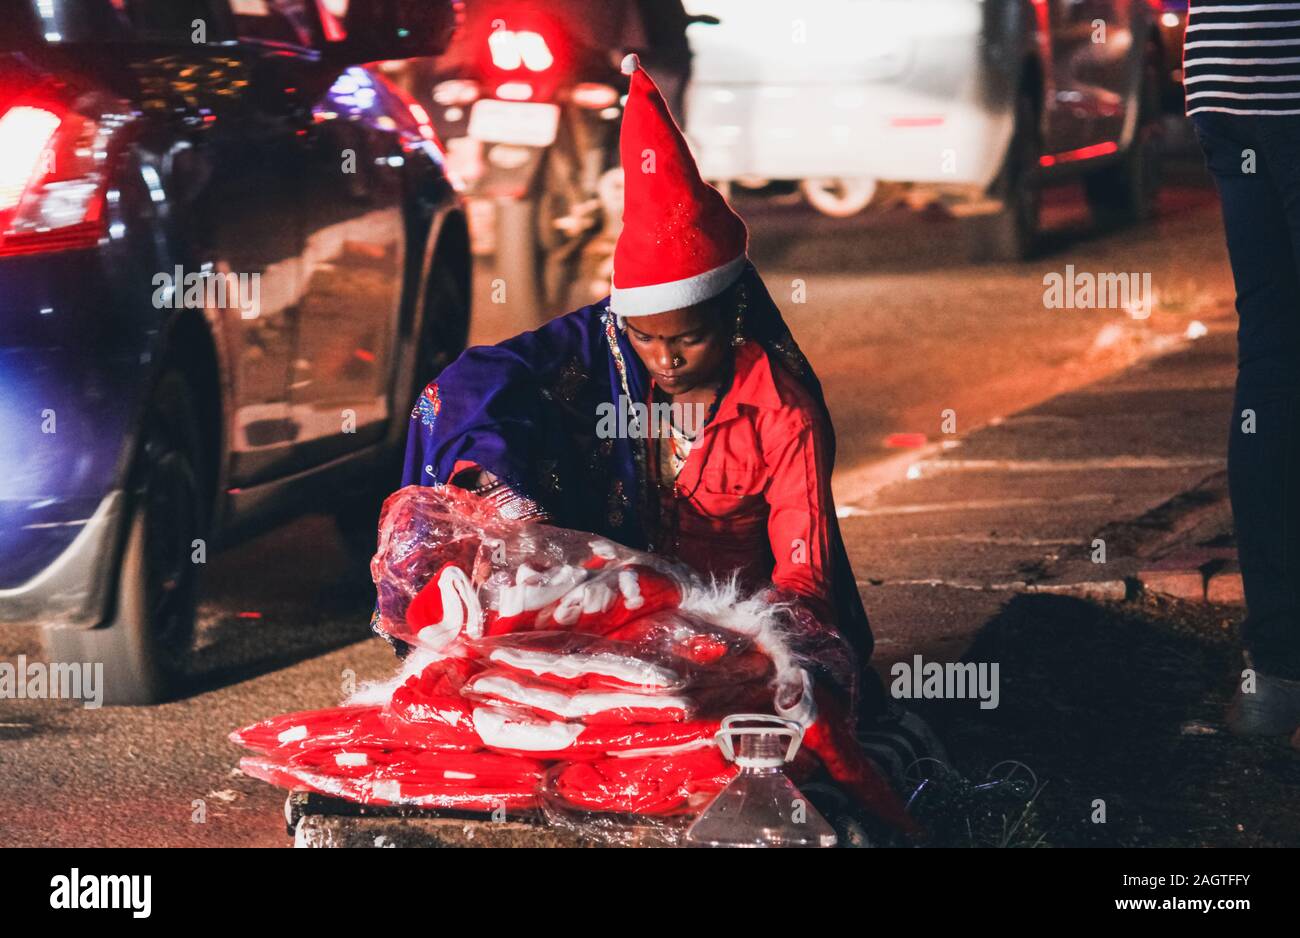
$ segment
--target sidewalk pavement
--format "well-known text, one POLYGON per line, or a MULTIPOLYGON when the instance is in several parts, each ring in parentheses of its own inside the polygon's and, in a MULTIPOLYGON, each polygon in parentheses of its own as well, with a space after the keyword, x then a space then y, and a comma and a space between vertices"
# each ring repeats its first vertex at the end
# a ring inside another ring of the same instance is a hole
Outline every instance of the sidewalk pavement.
POLYGON ((840 505, 841 526, 877 640, 877 663, 918 654, 941 661, 959 657, 983 624, 1013 595, 1050 593, 1119 601, 1143 590, 1202 602, 1209 588, 1211 602, 1241 602, 1226 489, 1226 451, 1235 367, 1235 338, 1226 328, 1117 374, 918 453, 904 479, 885 486, 862 501, 840 505))
POLYGON ((1284 737, 1238 737, 1226 731, 1222 715, 1243 667, 1236 631, 1243 609, 1212 603, 1240 599, 1224 473, 1234 377, 1235 341, 1225 316, 1206 337, 973 432, 917 451, 903 478, 840 508, 842 528, 876 638, 872 662, 891 694, 930 723, 943 743, 959 782, 946 783, 955 794, 927 819, 936 842, 952 845, 1155 846, 1294 846, 1300 842, 1299 761, 1284 737), (1034 778, 1032 799, 1009 809, 971 798, 985 780, 1027 776, 1034 778), (943 668, 943 687, 926 686, 935 664, 961 660, 962 668, 943 668))

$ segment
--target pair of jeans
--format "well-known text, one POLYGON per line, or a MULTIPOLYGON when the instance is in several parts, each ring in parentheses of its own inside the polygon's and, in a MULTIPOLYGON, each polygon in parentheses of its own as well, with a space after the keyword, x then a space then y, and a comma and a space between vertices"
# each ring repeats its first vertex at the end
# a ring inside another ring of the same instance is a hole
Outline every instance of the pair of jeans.
POLYGON ((1229 486, 1248 613, 1241 633, 1253 667, 1280 677, 1300 678, 1300 115, 1248 116, 1205 111, 1191 118, 1220 197, 1228 250, 1236 288, 1238 319, 1238 365, 1229 447, 1229 486))

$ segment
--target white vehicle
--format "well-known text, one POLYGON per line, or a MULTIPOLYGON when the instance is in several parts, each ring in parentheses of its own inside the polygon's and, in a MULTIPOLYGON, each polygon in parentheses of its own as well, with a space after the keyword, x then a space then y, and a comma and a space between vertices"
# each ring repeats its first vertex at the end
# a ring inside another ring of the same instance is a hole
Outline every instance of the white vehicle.
POLYGON ((687 12, 717 16, 721 25, 691 27, 693 73, 686 104, 687 132, 705 177, 723 187, 796 180, 813 206, 830 215, 849 216, 888 192, 916 205, 938 202, 960 217, 973 217, 971 248, 984 259, 1019 259, 1032 253, 1038 226, 1039 190, 1044 184, 1083 174, 1090 204, 1110 221, 1133 221, 1149 215, 1155 195, 1163 52, 1154 0, 742 0, 686 0, 687 12))

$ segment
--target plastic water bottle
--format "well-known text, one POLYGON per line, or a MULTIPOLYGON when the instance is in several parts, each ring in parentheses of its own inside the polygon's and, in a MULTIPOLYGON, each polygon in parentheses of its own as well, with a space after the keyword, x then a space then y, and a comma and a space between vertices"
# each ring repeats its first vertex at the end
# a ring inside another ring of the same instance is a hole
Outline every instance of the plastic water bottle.
POLYGON ((834 847, 837 841, 835 831, 789 779, 782 768, 794 757, 802 741, 802 728, 795 722, 765 714, 733 714, 724 719, 715 737, 723 754, 740 768, 739 774, 720 792, 689 828, 684 838, 687 845, 719 847, 834 847))

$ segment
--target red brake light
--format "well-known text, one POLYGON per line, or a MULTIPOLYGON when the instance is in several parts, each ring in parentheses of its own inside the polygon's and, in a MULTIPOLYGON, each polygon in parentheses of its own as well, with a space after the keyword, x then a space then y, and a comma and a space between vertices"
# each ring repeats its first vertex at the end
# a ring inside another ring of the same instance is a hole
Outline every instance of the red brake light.
POLYGON ((530 83, 514 81, 503 83, 497 87, 495 94, 500 99, 512 101, 526 101, 532 98, 534 90, 530 83))
POLYGON ((0 113, 0 256, 45 252, 94 246, 105 233, 104 210, 109 140, 124 118, 107 113, 93 119, 57 103, 33 100, 12 105, 0 113))
POLYGON ((513 71, 523 66, 534 72, 543 72, 550 68, 554 62, 554 57, 543 36, 536 31, 514 31, 502 28, 493 30, 487 38, 494 66, 503 71, 513 71))
POLYGON ((59 116, 44 108, 22 106, 12 108, 0 118, 0 212, 9 212, 15 208, 38 170, 47 162, 50 143, 62 120, 59 116))

